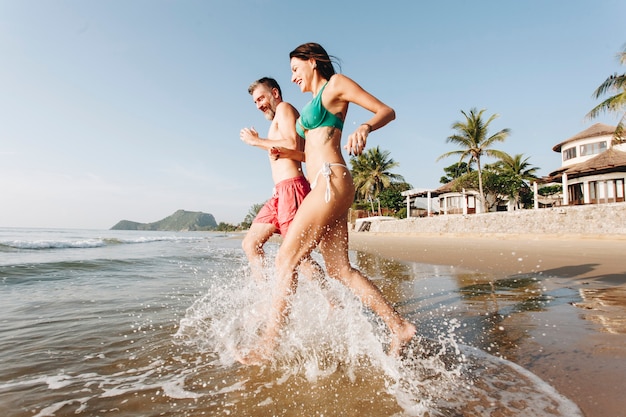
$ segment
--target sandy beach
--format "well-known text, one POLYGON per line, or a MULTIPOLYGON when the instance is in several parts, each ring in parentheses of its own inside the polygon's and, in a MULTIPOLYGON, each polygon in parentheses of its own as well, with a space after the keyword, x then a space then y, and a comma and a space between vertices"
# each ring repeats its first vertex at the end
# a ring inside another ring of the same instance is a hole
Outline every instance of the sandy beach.
POLYGON ((626 416, 626 397, 623 393, 626 370, 626 239, 620 237, 584 236, 487 235, 478 237, 450 234, 382 233, 361 232, 350 234, 350 247, 354 250, 378 255, 390 260, 452 266, 461 270, 475 273, 487 281, 495 282, 519 276, 535 276, 550 291, 564 294, 565 302, 558 308, 547 308, 539 314, 531 314, 505 325, 518 328, 521 333, 537 326, 539 320, 545 327, 540 337, 522 338, 505 354, 506 358, 528 369, 578 404, 587 417, 605 417, 626 416))

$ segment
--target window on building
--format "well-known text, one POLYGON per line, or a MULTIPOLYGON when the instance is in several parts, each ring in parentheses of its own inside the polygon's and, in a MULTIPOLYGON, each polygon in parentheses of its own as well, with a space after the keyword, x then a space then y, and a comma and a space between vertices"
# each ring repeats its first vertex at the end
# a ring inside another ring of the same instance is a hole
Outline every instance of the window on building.
POLYGON ((590 194, 589 198, 591 204, 597 204, 598 199, 600 194, 597 181, 593 181, 589 182, 589 188, 590 194))
POLYGON ((585 156, 598 154, 604 152, 607 148, 607 141, 601 141, 599 142, 591 143, 580 146, 580 156, 585 156))
POLYGON ((566 161, 573 158, 576 158, 577 154, 576 151, 576 147, 571 147, 573 148, 570 148, 563 150, 562 154, 563 156, 563 161, 566 161))
POLYGON ((624 179, 614 179, 616 180, 598 181, 593 181, 589 182, 590 192, 590 203, 594 204, 618 202, 624 202, 624 179))
POLYGON ((583 183, 573 184, 568 186, 569 204, 574 205, 580 205, 584 204, 583 183))
POLYGON ((448 207, 453 208, 460 208, 462 207, 461 202, 461 197, 459 196, 451 196, 453 197, 448 197, 448 207))
POLYGON ((440 205, 445 208, 446 214, 459 214, 463 213, 462 205, 462 201, 460 196, 449 196, 445 198, 445 205, 440 205))

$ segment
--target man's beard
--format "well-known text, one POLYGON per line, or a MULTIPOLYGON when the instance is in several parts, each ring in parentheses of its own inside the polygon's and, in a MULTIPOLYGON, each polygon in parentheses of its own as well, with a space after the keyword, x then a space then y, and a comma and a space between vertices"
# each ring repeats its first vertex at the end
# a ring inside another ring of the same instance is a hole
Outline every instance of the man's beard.
POLYGON ((277 105, 275 97, 271 97, 269 101, 269 107, 264 113, 265 116, 267 120, 271 121, 274 119, 276 112, 277 105))
POLYGON ((275 115, 275 110, 268 108, 264 113, 265 118, 270 121, 271 121, 274 119, 275 115))

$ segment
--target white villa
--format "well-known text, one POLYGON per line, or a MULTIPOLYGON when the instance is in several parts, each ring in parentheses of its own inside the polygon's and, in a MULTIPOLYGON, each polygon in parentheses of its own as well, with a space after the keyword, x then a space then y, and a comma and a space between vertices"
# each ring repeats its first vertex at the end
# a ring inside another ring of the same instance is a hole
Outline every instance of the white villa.
POLYGON ((614 126, 598 123, 553 147, 553 151, 561 153, 562 159, 562 166, 551 173, 541 182, 561 182, 563 188, 562 205, 600 204, 625 201, 626 163, 626 143, 617 144, 613 143, 614 126))

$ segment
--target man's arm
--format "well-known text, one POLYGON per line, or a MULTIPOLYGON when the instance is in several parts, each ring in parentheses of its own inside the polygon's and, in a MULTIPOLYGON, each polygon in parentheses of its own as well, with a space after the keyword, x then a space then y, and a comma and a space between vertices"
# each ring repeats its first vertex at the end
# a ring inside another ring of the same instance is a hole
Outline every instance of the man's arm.
POLYGON ((243 128, 240 133, 241 140, 248 144, 268 151, 273 147, 280 147, 293 150, 299 150, 299 143, 301 140, 297 134, 295 128, 295 124, 299 115, 296 109, 288 103, 282 102, 277 107, 275 116, 272 123, 277 125, 277 134, 270 138, 260 138, 258 132, 253 128, 243 128))
POLYGON ((303 139, 299 137, 296 131, 296 121, 299 116, 298 112, 290 103, 282 102, 277 106, 275 118, 276 125, 278 129, 278 137, 274 145, 276 147, 282 147, 294 150, 300 151, 304 150, 302 145, 303 139))

